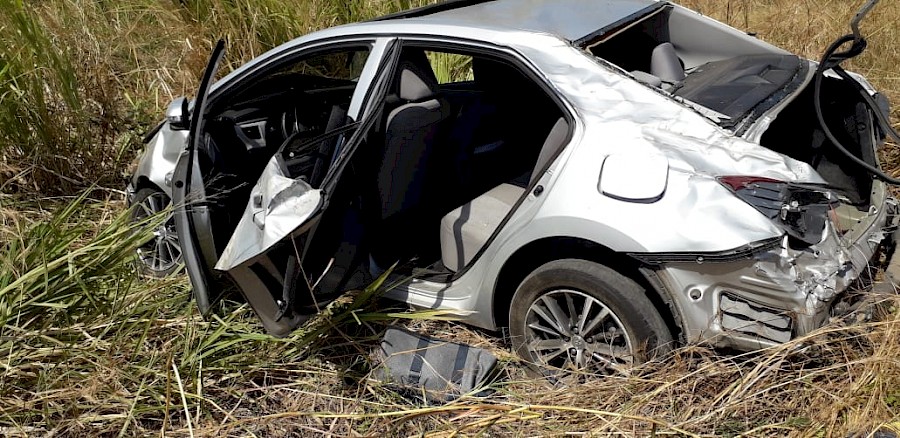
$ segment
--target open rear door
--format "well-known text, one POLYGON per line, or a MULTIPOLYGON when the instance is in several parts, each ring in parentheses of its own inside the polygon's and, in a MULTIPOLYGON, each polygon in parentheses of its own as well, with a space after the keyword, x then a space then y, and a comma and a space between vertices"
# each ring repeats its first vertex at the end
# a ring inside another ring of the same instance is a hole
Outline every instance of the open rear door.
POLYGON ((190 128, 187 145, 179 159, 173 175, 173 204, 175 208, 175 221, 182 247, 185 264, 192 285, 194 298, 202 314, 207 314, 210 309, 210 290, 215 281, 213 269, 217 256, 211 233, 210 216, 198 156, 198 147, 210 85, 225 51, 225 44, 223 40, 219 40, 213 51, 203 75, 198 89, 190 119, 190 128))

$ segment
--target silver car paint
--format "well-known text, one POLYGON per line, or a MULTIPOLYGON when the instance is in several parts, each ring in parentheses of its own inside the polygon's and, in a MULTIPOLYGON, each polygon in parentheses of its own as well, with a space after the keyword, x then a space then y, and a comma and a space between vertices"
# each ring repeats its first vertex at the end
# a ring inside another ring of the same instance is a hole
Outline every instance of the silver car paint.
MULTIPOLYGON (((575 108, 577 129, 570 145, 539 183, 547 188, 539 198, 530 193, 488 249, 463 276, 450 285, 415 279, 388 294, 419 307, 438 307, 462 310, 468 323, 492 329, 496 328, 493 312, 494 287, 505 260, 526 244, 544 238, 563 236, 583 238, 620 252, 691 252, 722 251, 783 235, 782 231, 718 183, 714 175, 755 175, 796 182, 825 183, 810 166, 730 134, 687 106, 679 104, 660 93, 626 78, 616 69, 590 59, 579 50, 559 40, 551 41, 535 34, 516 47, 575 108), (652 204, 630 203, 603 197, 595 190, 604 156, 637 148, 652 148, 665 154, 671 164, 668 189, 660 201, 652 204)), ((764 260, 741 268, 716 266, 726 272, 724 279, 743 278, 742 268, 778 279, 780 288, 794 291, 794 295, 766 301, 774 308, 798 313, 797 335, 818 326, 828 313, 826 304, 861 273, 881 238, 886 216, 879 215, 862 222, 869 229, 858 241, 836 243, 832 232, 815 249, 821 256, 791 266, 789 250, 783 248, 765 255, 764 260), (852 262, 853 269, 845 270, 846 262, 852 262)), ((758 338, 731 333, 726 336, 715 307, 720 290, 705 294, 707 307, 697 306, 689 296, 695 283, 690 279, 707 269, 699 264, 690 271, 673 266, 661 269, 669 294, 683 321, 686 341, 705 340, 749 349, 761 346, 758 338)), ((752 291, 736 290, 748 299, 762 300, 752 291)), ((875 205, 882 205, 884 196, 874 198, 875 205)), ((874 184, 883 194, 884 184, 874 184)))
POLYGON ((171 199, 172 191, 170 178, 179 157, 186 144, 188 134, 187 130, 179 131, 172 131, 166 121, 146 146, 131 180, 132 187, 139 188, 148 182, 160 189, 171 199))
MULTIPOLYGON (((770 309, 785 311, 793 316, 796 323, 794 335, 803 335, 820 326, 829 317, 829 308, 838 293, 844 290, 868 267, 868 263, 884 236, 882 228, 887 218, 886 211, 878 211, 870 217, 860 237, 854 240, 849 234, 841 237, 836 233, 832 224, 828 224, 824 240, 809 251, 788 250, 786 241, 778 248, 759 254, 752 260, 723 264, 684 263, 667 265, 656 271, 666 288, 672 292, 683 319, 686 340, 693 342, 700 341, 742 349, 752 349, 776 344, 748 334, 763 329, 767 319, 775 317, 770 313, 753 319, 738 330, 723 323, 725 312, 722 308, 722 295, 728 292, 770 309)), ((878 206, 885 198, 884 186, 879 184, 881 189, 872 201, 878 206)))
POLYGON ((252 189, 249 202, 232 236, 215 265, 216 270, 228 271, 256 256, 263 253, 299 228, 319 209, 322 202, 321 190, 312 188, 305 180, 286 177, 274 156, 266 166, 258 182, 252 189))
MULTIPOLYGON (((547 189, 539 196, 529 192, 479 259, 459 278, 447 285, 415 278, 388 295, 420 307, 437 307, 460 310, 467 322, 486 328, 497 328, 493 313, 494 288, 501 268, 516 251, 531 242, 547 237, 566 236, 586 239, 620 252, 718 252, 783 235, 781 230, 714 180, 715 175, 759 175, 786 181, 821 183, 825 181, 807 165, 730 134, 687 104, 677 102, 664 93, 640 84, 618 69, 593 58, 554 35, 496 28, 486 25, 475 30, 462 22, 433 18, 357 24, 338 27, 301 37, 253 60, 214 85, 214 89, 297 47, 323 40, 357 34, 398 35, 420 40, 473 41, 515 54, 555 89, 574 118, 570 144, 537 183, 547 189), (668 186, 662 198, 653 203, 631 203, 603 196, 597 189, 602 162, 611 153, 650 149, 665 156, 669 164, 668 186)), ((748 301, 797 314, 797 335, 817 326, 827 315, 827 303, 860 273, 883 235, 881 230, 886 221, 884 184, 876 183, 875 211, 842 239, 830 230, 809 253, 795 254, 783 247, 758 254, 754 260, 722 264, 684 263, 659 266, 655 272, 682 322, 687 341, 705 340, 747 348, 762 345, 758 338, 724 330, 720 294, 726 287, 748 301)), ((786 53, 780 49, 677 6, 671 17, 725 32, 726 37, 703 49, 722 58, 738 53, 786 53)), ((706 33, 686 28, 672 38, 695 42, 706 33)), ((703 61, 705 55, 681 52, 689 66, 703 61)))

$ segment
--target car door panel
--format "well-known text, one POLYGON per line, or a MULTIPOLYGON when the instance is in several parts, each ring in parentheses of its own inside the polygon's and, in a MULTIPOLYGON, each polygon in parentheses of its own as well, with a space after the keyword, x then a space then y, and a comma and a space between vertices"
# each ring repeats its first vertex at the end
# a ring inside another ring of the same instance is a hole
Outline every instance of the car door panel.
POLYGON ((173 202, 176 227, 179 231, 185 265, 193 287, 193 296, 202 314, 207 314, 210 309, 210 291, 214 282, 212 264, 216 258, 215 244, 212 236, 211 215, 207 204, 206 193, 200 166, 201 160, 199 147, 202 118, 208 93, 213 77, 224 54, 224 41, 220 40, 214 49, 200 83, 191 116, 187 147, 180 157, 173 174, 174 187, 173 192, 173 202))
POLYGON ((321 190, 313 188, 302 179, 289 178, 285 175, 278 159, 273 157, 265 169, 258 183, 253 187, 247 207, 229 242, 215 266, 218 270, 229 271, 263 253, 293 233, 301 233, 308 230, 309 223, 319 211, 323 203, 321 190))
MULTIPOLYGON (((215 266, 217 270, 226 272, 238 285, 269 333, 278 336, 287 334, 305 319, 302 315, 315 309, 313 292, 321 279, 330 290, 349 284, 346 278, 352 277, 353 264, 360 262, 359 251, 361 220, 353 220, 359 215, 352 188, 345 190, 338 186, 347 162, 358 145, 364 141, 376 117, 366 113, 360 123, 352 122, 293 148, 290 138, 270 160, 262 175, 252 189, 246 208, 229 242, 215 266), (320 189, 307 183, 308 175, 293 173, 313 168, 302 164, 307 156, 314 156, 321 151, 319 145, 338 135, 348 139, 340 143, 344 150, 329 167, 320 189), (333 222, 321 229, 323 217, 333 222), (332 270, 337 258, 342 265, 332 270)), ((385 74, 374 76, 373 82, 379 84, 387 81, 387 68, 381 67, 381 60, 373 60, 385 74)))
MULTIPOLYGON (((306 320, 306 316, 298 312, 287 312, 287 307, 290 303, 291 293, 286 294, 289 300, 284 300, 285 294, 276 297, 272 294, 272 290, 284 290, 284 278, 288 278, 289 272, 272 272, 273 261, 264 254, 251 262, 232 268, 228 273, 238 286, 249 304, 269 334, 280 337, 288 334, 301 323, 306 320)), ((286 266, 296 265, 296 260, 289 259, 286 266)))

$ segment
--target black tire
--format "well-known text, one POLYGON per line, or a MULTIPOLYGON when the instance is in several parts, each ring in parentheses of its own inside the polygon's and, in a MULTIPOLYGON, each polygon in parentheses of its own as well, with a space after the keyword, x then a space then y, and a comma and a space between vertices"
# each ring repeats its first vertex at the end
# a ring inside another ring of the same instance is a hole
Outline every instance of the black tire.
POLYGON ((644 362, 671 349, 672 336, 664 321, 640 285, 628 278, 603 265, 581 259, 563 259, 547 263, 539 267, 523 280, 512 299, 509 316, 509 331, 512 348, 529 364, 532 370, 544 375, 556 375, 560 370, 592 374, 626 373, 630 367, 644 362), (569 322, 568 327, 560 328, 565 322, 569 322))
MULTIPOLYGON (((166 277, 180 268, 182 264, 182 253, 174 223, 174 219, 170 209, 168 218, 154 231, 154 238, 137 249, 138 267, 142 275, 159 278, 166 277)), ((152 215, 156 214, 170 206, 171 200, 165 193, 158 189, 150 187, 146 187, 137 191, 132 201, 131 218, 133 222, 141 221, 152 215)))

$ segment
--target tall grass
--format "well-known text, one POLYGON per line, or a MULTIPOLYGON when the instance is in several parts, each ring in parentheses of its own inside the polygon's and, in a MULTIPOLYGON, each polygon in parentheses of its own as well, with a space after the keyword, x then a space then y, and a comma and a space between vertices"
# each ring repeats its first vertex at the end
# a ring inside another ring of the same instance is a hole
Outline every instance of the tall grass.
MULTIPOLYGON (((166 104, 176 96, 192 94, 212 42, 225 37, 229 43, 224 72, 285 41, 320 28, 366 19, 435 0, 182 0, 129 0, 118 2, 99 2, 87 0, 54 0, 27 3, 23 0, 0 0, 0 85, 0 187, 4 191, 68 195, 90 186, 119 187, 129 164, 140 149, 139 137, 157 121, 166 104)), ((847 21, 860 2, 833 0, 771 0, 735 1, 683 0, 685 4, 738 27, 755 32, 762 38, 815 59, 834 36, 847 32, 847 21)), ((900 101, 895 74, 898 55, 893 49, 900 38, 894 19, 900 15, 898 3, 885 1, 863 26, 871 42, 869 53, 851 66, 867 75, 896 101, 900 101)))
POLYGON ((118 188, 129 164, 140 149, 140 138, 159 118, 167 103, 179 95, 191 95, 213 43, 223 37, 229 42, 224 73, 275 46, 313 30, 364 19, 423 4, 426 0, 311 0, 300 2, 289 0, 130 0, 119 2, 97 2, 89 0, 55 0, 34 3, 21 0, 0 0, 0 111, 0 190, 49 194, 71 194, 93 185, 118 188))
MULTIPOLYGON (((245 304, 222 302, 210 321, 200 318, 191 302, 186 277, 144 282, 135 276, 133 252, 148 228, 130 226, 120 201, 93 201, 85 195, 70 202, 36 201, 22 194, 71 194, 93 186, 115 187, 139 148, 138 135, 157 120, 170 98, 191 93, 212 43, 224 35, 230 42, 225 71, 292 37, 321 28, 418 5, 426 1, 356 0, 127 0, 116 2, 81 0, 0 0, 0 209, 0 434, 10 436, 233 436, 472 435, 505 436, 559 435, 572 432, 604 436, 695 435, 718 436, 847 436, 900 427, 900 323, 897 298, 883 297, 885 312, 874 322, 836 321, 816 333, 777 348, 740 356, 720 355, 704 347, 688 346, 663 363, 651 363, 627 375, 560 389, 526 376, 498 337, 448 323, 421 320, 446 316, 372 310, 379 285, 343 297, 301 330, 282 340, 265 336, 245 304), (496 395, 486 400, 467 397, 447 405, 421 406, 368 379, 368 355, 386 324, 407 322, 413 329, 493 350, 510 378, 494 385, 496 395)), ((848 20, 859 3, 834 0, 755 0, 739 1, 682 0, 684 4, 812 58, 833 38, 846 32, 848 20)), ((871 49, 852 65, 898 102, 900 3, 884 1, 865 25, 871 49)), ((446 58, 444 78, 459 78, 468 70, 464 62, 446 58)))
POLYGON ((338 334, 360 339, 364 325, 399 318, 443 318, 443 313, 370 312, 384 278, 364 290, 338 299, 306 326, 283 340, 262 335, 247 306, 224 302, 217 316, 208 322, 197 317, 184 277, 144 283, 135 276, 135 250, 164 216, 154 217, 136 226, 130 224, 130 212, 110 213, 110 206, 81 197, 61 206, 45 220, 29 220, 3 209, 4 226, 0 247, 0 423, 4 435, 60 433, 77 436, 104 434, 144 435, 148 430, 190 428, 227 414, 216 402, 232 401, 229 384, 265 374, 292 375, 280 367, 310 368, 299 365, 312 351, 337 353, 354 347, 352 342, 330 340, 338 334))
POLYGON ((78 175, 77 167, 68 166, 69 161, 78 159, 72 155, 81 149, 79 134, 70 129, 84 126, 83 101, 76 76, 68 57, 54 47, 44 26, 22 2, 17 0, 1 0, 0 7, 5 11, 0 25, 0 45, 4 46, 0 55, 0 127, 0 142, 5 173, 26 172, 37 174, 59 172, 63 183, 69 183, 67 175, 78 175))
MULTIPOLYGON (((692 8, 742 30, 755 33, 759 38, 811 59, 818 61, 827 46, 840 36, 850 33, 850 22, 856 11, 866 2, 862 0, 748 0, 725 0, 721 1, 701 0, 679 0, 679 4, 692 8)), ((888 94, 894 102, 900 102, 900 78, 897 73, 900 54, 896 49, 900 40, 900 27, 896 24, 900 13, 900 2, 882 0, 863 22, 861 28, 863 35, 868 39, 869 47, 863 55, 847 63, 846 68, 863 74, 880 90, 888 94)), ((895 106, 894 115, 900 114, 895 106)))

